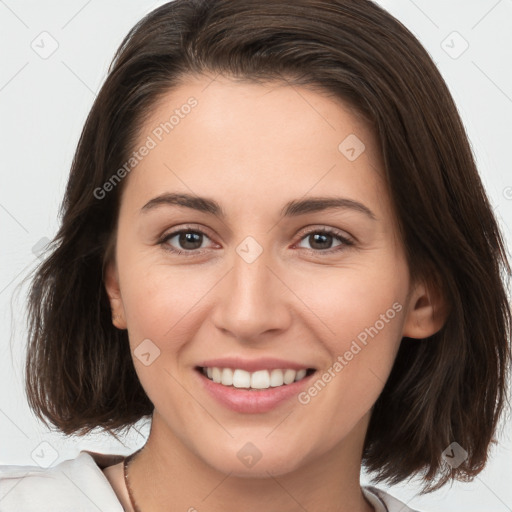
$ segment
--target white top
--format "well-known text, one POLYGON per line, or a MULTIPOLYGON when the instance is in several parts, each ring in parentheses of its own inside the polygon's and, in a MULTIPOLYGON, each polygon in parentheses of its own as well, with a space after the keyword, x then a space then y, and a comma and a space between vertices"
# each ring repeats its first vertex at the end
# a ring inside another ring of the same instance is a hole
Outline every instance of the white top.
MULTIPOLYGON (((82 450, 76 458, 67 460, 49 468, 34 466, 0 465, 0 512, 42 512, 46 511, 57 512, 124 512, 123 507, 102 469, 123 460, 125 456, 104 454, 82 450)), ((376 512, 416 512, 384 492, 373 487, 363 487, 363 493, 376 512)))

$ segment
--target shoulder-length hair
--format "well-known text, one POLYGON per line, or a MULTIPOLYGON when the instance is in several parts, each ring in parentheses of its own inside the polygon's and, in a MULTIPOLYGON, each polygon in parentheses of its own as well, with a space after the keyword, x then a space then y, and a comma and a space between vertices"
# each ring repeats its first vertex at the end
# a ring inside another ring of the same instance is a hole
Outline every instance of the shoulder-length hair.
POLYGON ((401 23, 370 0, 175 0, 152 11, 133 27, 116 52, 107 77, 89 113, 78 144, 60 212, 62 222, 47 259, 37 269, 29 294, 29 337, 25 379, 29 404, 46 426, 50 422, 64 433, 83 435, 98 427, 113 433, 130 426, 154 410, 138 379, 130 355, 127 333, 112 326, 110 305, 103 282, 103 269, 112 256, 123 182, 107 194, 97 193, 129 158, 143 122, 161 97, 193 74, 222 74, 235 80, 259 83, 278 80, 286 84, 314 88, 342 101, 371 122, 379 142, 384 170, 412 278, 439 285, 451 310, 442 330, 425 340, 403 340, 390 376, 373 410, 364 446, 363 463, 380 481, 399 482, 415 474, 421 474, 428 492, 453 479, 470 479, 482 470, 506 400, 506 381, 511 359, 510 340, 511 315, 504 282, 511 274, 501 233, 478 174, 465 130, 446 84, 425 49, 401 23), (467 451, 467 459, 455 469, 444 463, 442 453, 454 440, 467 451))

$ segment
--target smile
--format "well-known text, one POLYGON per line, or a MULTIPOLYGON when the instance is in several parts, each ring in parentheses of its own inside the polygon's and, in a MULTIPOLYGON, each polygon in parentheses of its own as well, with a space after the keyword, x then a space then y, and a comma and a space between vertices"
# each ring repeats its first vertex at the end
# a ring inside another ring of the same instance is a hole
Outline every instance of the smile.
POLYGON ((284 386, 300 381, 314 372, 316 370, 309 368, 305 368, 297 370, 291 368, 287 369, 260 370, 252 372, 237 368, 201 367, 199 369, 207 378, 215 383, 228 387, 243 389, 260 390, 284 386))

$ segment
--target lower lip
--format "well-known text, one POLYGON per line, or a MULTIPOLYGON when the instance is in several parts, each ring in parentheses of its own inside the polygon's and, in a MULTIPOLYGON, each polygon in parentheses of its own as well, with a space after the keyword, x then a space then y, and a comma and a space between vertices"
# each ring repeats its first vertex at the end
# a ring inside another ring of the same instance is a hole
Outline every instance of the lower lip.
POLYGON ((308 384, 311 377, 315 375, 315 372, 299 381, 294 382, 290 384, 261 390, 249 390, 245 388, 240 388, 228 387, 214 382, 208 378, 200 371, 196 371, 204 387, 218 402, 232 410, 239 413, 262 413, 267 412, 277 407, 284 402, 296 396, 308 384))

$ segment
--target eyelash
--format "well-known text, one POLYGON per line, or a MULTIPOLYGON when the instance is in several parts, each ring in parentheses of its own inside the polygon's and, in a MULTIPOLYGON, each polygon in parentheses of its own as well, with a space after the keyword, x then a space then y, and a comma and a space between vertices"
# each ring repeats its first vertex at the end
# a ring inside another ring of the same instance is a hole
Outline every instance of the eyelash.
MULTIPOLYGON (((330 255, 341 251, 350 246, 354 245, 353 241, 342 235, 341 235, 339 231, 331 228, 316 228, 302 234, 299 243, 304 239, 313 234, 324 234, 331 235, 342 243, 334 248, 323 250, 305 249, 308 253, 316 255, 330 255)), ((162 246, 163 249, 177 255, 183 255, 187 257, 192 257, 201 255, 204 251, 199 249, 183 250, 174 248, 167 243, 169 240, 182 233, 191 233, 200 234, 210 238, 205 232, 200 229, 189 227, 185 227, 185 228, 166 234, 158 241, 158 244, 162 246)))

